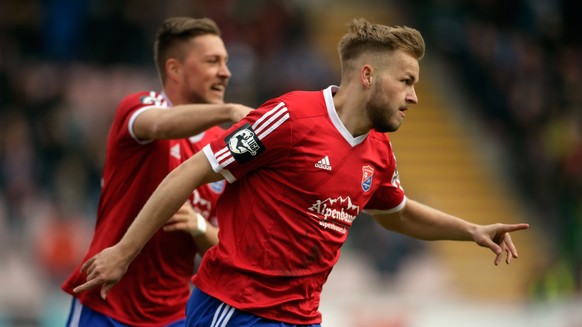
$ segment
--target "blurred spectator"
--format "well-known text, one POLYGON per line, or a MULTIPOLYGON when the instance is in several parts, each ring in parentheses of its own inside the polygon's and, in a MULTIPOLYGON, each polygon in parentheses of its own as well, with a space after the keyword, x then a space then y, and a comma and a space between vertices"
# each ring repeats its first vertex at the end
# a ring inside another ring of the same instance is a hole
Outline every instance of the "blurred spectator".
POLYGON ((581 269, 582 263, 582 159, 582 59, 582 38, 578 32, 582 29, 582 21, 577 16, 582 10, 580 2, 572 0, 553 1, 535 0, 508 1, 488 0, 417 0, 405 4, 411 14, 420 9, 415 21, 424 30, 433 32, 426 37, 432 48, 436 49, 452 70, 457 72, 466 84, 466 90, 475 98, 475 114, 483 119, 487 134, 505 147, 511 159, 507 164, 513 179, 528 206, 533 206, 540 223, 557 245, 556 251, 560 259, 548 271, 561 271, 565 267, 572 267, 578 292, 582 291, 581 269))

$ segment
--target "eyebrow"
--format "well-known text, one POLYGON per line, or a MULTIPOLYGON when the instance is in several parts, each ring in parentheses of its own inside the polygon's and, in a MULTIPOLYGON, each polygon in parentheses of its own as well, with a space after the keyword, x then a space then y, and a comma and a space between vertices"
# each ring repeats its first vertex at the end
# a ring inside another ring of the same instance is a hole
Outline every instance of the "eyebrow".
POLYGON ((405 73, 406 76, 412 80, 413 84, 418 82, 418 81, 415 75, 411 73, 405 73))
POLYGON ((226 60, 230 59, 229 58, 229 56, 224 56, 221 54, 213 53, 209 53, 202 56, 204 58, 210 59, 210 58, 214 59, 215 58, 224 58, 226 60))

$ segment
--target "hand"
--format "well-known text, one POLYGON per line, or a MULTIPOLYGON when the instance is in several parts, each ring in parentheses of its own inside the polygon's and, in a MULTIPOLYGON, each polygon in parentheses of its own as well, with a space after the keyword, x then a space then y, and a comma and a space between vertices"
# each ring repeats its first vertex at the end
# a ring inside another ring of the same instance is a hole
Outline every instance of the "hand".
POLYGON ((233 104, 232 103, 231 108, 230 118, 233 123, 235 123, 239 121, 247 115, 253 108, 248 107, 240 104, 233 104))
POLYGON ((87 278, 85 283, 74 288, 73 293, 79 293, 88 290, 96 286, 102 285, 100 293, 101 296, 104 300, 110 290, 123 276, 126 272, 130 261, 121 255, 120 251, 116 245, 105 249, 84 263, 81 269, 81 273, 87 273, 87 278))
POLYGON ((198 219, 196 210, 192 206, 188 201, 172 216, 168 222, 164 225, 163 230, 167 232, 180 231, 186 232, 191 235, 195 234, 198 228, 198 219))
POLYGON ((502 224, 498 223, 498 224, 479 226, 476 230, 473 236, 475 242, 480 246, 490 248, 496 255, 494 262, 495 266, 499 264, 503 256, 504 251, 506 254, 506 263, 509 264, 512 258, 518 258, 517 250, 511 239, 510 232, 522 230, 529 228, 529 224, 502 224))

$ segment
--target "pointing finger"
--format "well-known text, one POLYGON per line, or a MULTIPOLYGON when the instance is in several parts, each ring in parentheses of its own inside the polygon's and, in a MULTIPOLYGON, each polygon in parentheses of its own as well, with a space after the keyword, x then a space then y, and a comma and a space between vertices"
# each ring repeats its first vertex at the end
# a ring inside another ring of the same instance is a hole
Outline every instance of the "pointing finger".
POLYGON ((505 224, 500 227, 498 231, 498 233, 507 233, 522 230, 527 229, 529 228, 529 224, 523 223, 519 224, 505 224))
POLYGON ((100 283, 101 282, 96 279, 92 279, 81 285, 80 285, 73 289, 73 293, 80 293, 88 290, 100 284, 100 283))

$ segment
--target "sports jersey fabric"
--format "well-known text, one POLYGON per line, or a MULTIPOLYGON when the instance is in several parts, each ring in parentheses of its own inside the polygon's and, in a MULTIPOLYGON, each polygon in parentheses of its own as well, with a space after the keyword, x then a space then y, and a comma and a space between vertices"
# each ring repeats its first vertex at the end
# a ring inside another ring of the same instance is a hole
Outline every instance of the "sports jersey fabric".
MULTIPOLYGON (((78 294, 73 294, 72 289, 85 282, 86 275, 80 273, 80 265, 61 286, 63 290, 78 298, 83 305, 128 325, 143 327, 164 326, 185 317, 184 311, 190 292, 190 282, 194 268, 194 261, 197 248, 191 236, 182 232, 166 232, 159 230, 152 238, 129 266, 126 275, 111 289, 105 301, 99 295, 100 287, 78 294)), ((84 262, 102 250, 118 242, 152 193, 171 169, 169 160, 170 142, 166 140, 139 140, 133 133, 133 122, 140 112, 157 107, 168 107, 168 102, 164 95, 152 91, 132 94, 123 99, 116 111, 107 141, 107 150, 103 173, 102 190, 98 208, 94 235, 84 262)))
MULTIPOLYGON (((199 134, 185 139, 171 140, 170 159, 170 168, 173 169, 202 149, 207 144, 212 140, 223 133, 225 129, 215 126, 199 134)), ((226 185, 226 181, 222 180, 209 184, 203 185, 196 189, 189 198, 192 205, 212 224, 217 226, 216 215, 216 205, 218 198, 223 191, 226 185)))
POLYGON ((265 318, 295 324, 316 324, 321 322, 321 315, 318 309, 322 287, 338 258, 352 222, 363 209, 375 209, 387 212, 400 210, 404 206, 406 198, 399 182, 394 155, 387 135, 373 131, 354 138, 341 122, 333 105, 333 93, 338 89, 335 85, 321 91, 302 91, 292 92, 268 101, 202 149, 214 171, 221 173, 230 184, 217 203, 220 243, 205 254, 198 273, 193 279, 194 284, 202 291, 240 310, 244 310, 265 318))

